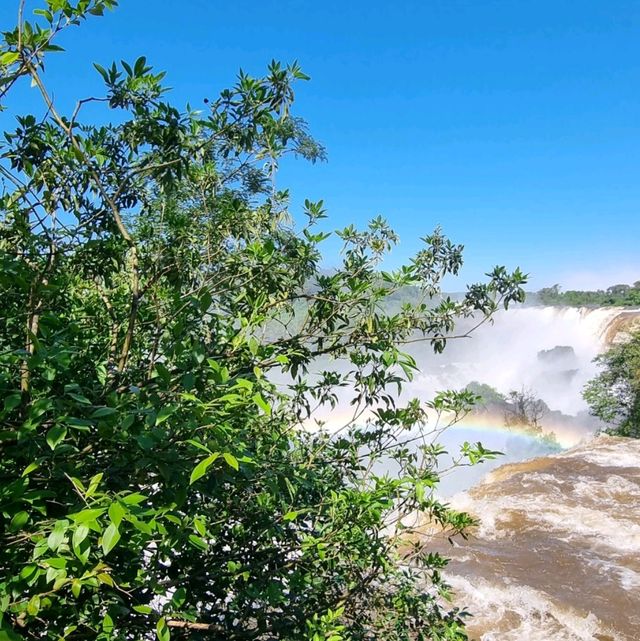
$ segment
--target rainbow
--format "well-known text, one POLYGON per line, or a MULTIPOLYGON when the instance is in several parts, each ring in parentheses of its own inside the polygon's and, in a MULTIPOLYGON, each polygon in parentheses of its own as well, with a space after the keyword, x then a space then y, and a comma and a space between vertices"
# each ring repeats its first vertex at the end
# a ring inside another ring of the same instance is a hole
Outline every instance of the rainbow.
MULTIPOLYGON (((539 435, 533 434, 524 428, 512 427, 505 427, 502 416, 470 414, 450 426, 445 427, 449 421, 447 417, 442 417, 439 425, 432 416, 424 431, 429 432, 429 424, 433 428, 435 440, 439 440, 436 433, 441 432, 454 434, 461 430, 477 432, 479 436, 477 440, 482 441, 481 437, 482 433, 500 433, 504 435, 512 435, 516 434, 534 442, 543 442, 546 435, 553 433, 558 443, 562 449, 567 449, 587 440, 589 433, 577 426, 564 424, 548 425, 543 425, 543 432, 539 435)), ((340 406, 330 411, 324 412, 320 417, 324 422, 324 428, 330 431, 338 431, 344 428, 353 418, 352 411, 340 406)), ((318 429, 315 419, 305 421, 305 426, 309 429, 318 429)), ((367 418, 367 414, 358 417, 357 423, 363 423, 367 418)))
POLYGON ((528 430, 522 427, 506 427, 502 422, 502 417, 469 415, 447 429, 453 431, 462 429, 482 433, 516 434, 525 438, 540 442, 544 440, 545 435, 554 435, 559 445, 564 449, 570 448, 586 440, 589 434, 579 427, 559 424, 555 425, 544 425, 542 434, 533 434, 528 430))

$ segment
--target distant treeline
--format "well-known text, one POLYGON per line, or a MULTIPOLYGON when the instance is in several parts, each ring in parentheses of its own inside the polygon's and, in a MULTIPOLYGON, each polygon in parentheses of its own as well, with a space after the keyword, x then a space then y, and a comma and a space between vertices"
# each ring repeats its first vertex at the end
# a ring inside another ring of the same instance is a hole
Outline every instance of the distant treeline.
POLYGON ((631 285, 625 284, 615 284, 604 290, 588 291, 572 290, 562 291, 559 285, 542 289, 537 292, 537 297, 540 303, 547 305, 590 306, 617 306, 640 307, 640 280, 631 285))

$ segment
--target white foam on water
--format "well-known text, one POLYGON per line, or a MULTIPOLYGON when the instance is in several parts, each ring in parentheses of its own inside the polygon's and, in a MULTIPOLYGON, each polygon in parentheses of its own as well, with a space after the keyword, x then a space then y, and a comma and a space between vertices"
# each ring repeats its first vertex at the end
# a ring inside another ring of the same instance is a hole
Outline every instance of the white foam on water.
POLYGON ((615 570, 619 578, 620 585, 628 592, 637 591, 640 587, 640 573, 637 572, 629 568, 617 566, 615 570))
POLYGON ((582 541, 583 545, 606 546, 614 553, 622 551, 640 553, 640 524, 628 518, 616 517, 606 513, 599 507, 594 508, 583 505, 569 505, 561 500, 561 494, 548 492, 519 495, 498 496, 492 495, 484 499, 472 497, 465 493, 458 494, 452 498, 451 503, 455 509, 468 512, 480 518, 479 536, 490 540, 514 535, 509 529, 509 522, 514 515, 524 516, 532 529, 543 529, 548 528, 564 536, 568 540, 582 541))
MULTIPOLYGON (((447 580, 456 592, 459 599, 473 613, 481 613, 468 621, 467 625, 482 630, 490 626, 493 630, 482 632, 479 641, 598 641, 597 634, 608 634, 599 620, 591 612, 581 612, 556 605, 544 592, 525 586, 508 584, 500 585, 481 579, 470 580, 460 576, 446 576, 447 580), (502 631, 501 627, 509 628, 502 631)), ((621 641, 625 641, 618 637, 613 637, 621 641)))
POLYGON ((624 502, 631 508, 635 507, 640 507, 640 503, 636 506, 630 504, 631 501, 640 501, 640 483, 629 478, 618 475, 608 475, 606 479, 602 482, 595 481, 593 477, 580 477, 575 481, 571 492, 580 500, 593 502, 599 504, 605 508, 609 506, 612 499, 617 499, 621 496, 624 496, 624 502))
POLYGON ((526 473, 521 476, 521 482, 524 486, 528 483, 546 483, 550 489, 558 489, 567 483, 567 481, 549 473, 539 472, 529 472, 531 473, 526 473))
POLYGON ((603 467, 612 467, 635 468, 640 466, 640 443, 635 443, 631 439, 628 448, 624 449, 613 446, 608 447, 602 446, 586 451, 581 447, 579 451, 571 452, 567 452, 565 456, 576 458, 580 458, 589 463, 603 467))
POLYGON ((602 437, 598 441, 579 446, 560 455, 561 457, 579 458, 588 463, 602 467, 619 467, 640 468, 640 439, 625 439, 624 446, 621 445, 620 441, 610 438, 602 437))
POLYGON ((586 564, 593 568, 597 574, 611 580, 611 579, 618 583, 623 590, 634 593, 640 588, 640 573, 622 564, 617 563, 612 560, 600 558, 583 554, 581 556, 586 564))

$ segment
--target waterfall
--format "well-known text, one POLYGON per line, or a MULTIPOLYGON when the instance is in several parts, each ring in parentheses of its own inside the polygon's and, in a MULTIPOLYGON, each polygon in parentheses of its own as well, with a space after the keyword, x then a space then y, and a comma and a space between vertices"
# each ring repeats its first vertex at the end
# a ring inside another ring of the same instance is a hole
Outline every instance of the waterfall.
POLYGON ((550 409, 574 416, 587 408, 581 394, 584 385, 598 371, 592 360, 605 349, 608 341, 612 340, 611 328, 619 324, 620 318, 639 313, 625 311, 620 308, 587 308, 525 306, 496 313, 493 322, 484 324, 469 337, 451 340, 442 355, 432 355, 426 345, 413 350, 421 371, 409 388, 413 396, 432 396, 436 391, 449 388, 461 388, 473 380, 490 385, 503 393, 525 386, 546 402, 550 409))

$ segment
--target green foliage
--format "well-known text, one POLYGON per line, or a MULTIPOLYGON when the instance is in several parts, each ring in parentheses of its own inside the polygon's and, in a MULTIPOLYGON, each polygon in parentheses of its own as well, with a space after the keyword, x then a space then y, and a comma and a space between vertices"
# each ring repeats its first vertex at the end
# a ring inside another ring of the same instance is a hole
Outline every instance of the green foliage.
POLYGON ((611 286, 605 290, 589 291, 569 290, 562 293, 559 285, 542 289, 537 292, 537 298, 542 304, 549 305, 584 306, 596 306, 600 307, 611 306, 640 307, 640 281, 636 281, 633 285, 620 284, 611 286))
MULTIPOLYGON (((452 392, 399 405, 396 394, 417 368, 402 344, 422 339, 441 352, 459 317, 488 317, 498 308, 523 299, 524 275, 499 267, 458 301, 438 298, 442 277, 459 272, 462 251, 438 230, 425 238, 424 247, 406 267, 382 274, 377 266, 398 239, 383 219, 374 219, 364 231, 351 226, 336 233, 344 244, 342 266, 328 275, 319 269, 323 203, 305 202, 306 225, 297 231, 289 224, 288 193, 274 188, 278 161, 287 153, 318 161, 325 153, 291 112, 294 81, 307 78, 297 65, 271 64, 264 79, 243 75, 202 113, 166 103, 162 77, 141 58, 131 64, 95 66, 107 86, 104 97, 83 99, 71 116, 60 114, 43 80, 44 53, 58 49, 51 41, 60 31, 117 4, 107 0, 49 0, 35 18, 4 34, 2 96, 21 78, 29 79, 43 97, 43 116, 19 114, 0 147, 0 283, 3 306, 0 339, 0 636, 11 639, 333 639, 465 639, 460 612, 450 606, 440 572, 447 560, 417 545, 408 558, 400 544, 413 534, 404 517, 420 512, 454 536, 472 522, 436 499, 438 446, 431 443, 427 414, 452 422, 468 410, 473 394, 452 392), (319 409, 336 407, 339 393, 348 393, 352 415, 338 432, 313 423, 319 409), (387 300, 408 286, 421 294, 390 313, 387 300), (95 103, 93 121, 81 121, 86 104, 95 103)), ((462 458, 474 464, 494 454, 465 443, 462 458)))
POLYGON ((640 332, 634 332, 628 341, 614 345, 595 359, 601 369, 600 373, 585 386, 584 397, 589 405, 592 414, 611 426, 609 432, 640 439, 640 332))
POLYGON ((471 381, 464 389, 476 396, 475 406, 478 408, 486 408, 489 406, 494 406, 501 407, 506 403, 506 399, 504 395, 500 393, 497 389, 487 384, 476 381, 471 381))

